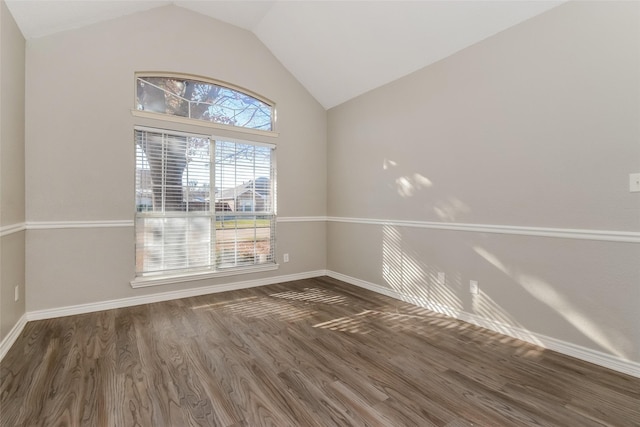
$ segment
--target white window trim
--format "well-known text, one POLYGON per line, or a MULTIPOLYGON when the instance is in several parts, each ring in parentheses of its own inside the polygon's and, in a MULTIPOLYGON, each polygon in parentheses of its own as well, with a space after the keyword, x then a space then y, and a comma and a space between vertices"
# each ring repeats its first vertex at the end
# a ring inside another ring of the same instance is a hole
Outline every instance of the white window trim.
MULTIPOLYGON (((274 252, 274 263, 251 266, 230 267, 218 270, 210 269, 188 272, 180 272, 171 274, 153 273, 134 277, 130 282, 131 288, 140 288, 216 278, 279 270, 279 265, 276 260, 276 255, 274 252)), ((257 141, 250 141, 245 139, 224 137, 204 132, 200 133, 179 131, 168 128, 141 126, 135 125, 134 130, 153 132, 169 132, 172 134, 184 136, 208 137, 212 140, 223 140, 238 143, 242 143, 267 147, 273 149, 278 149, 276 144, 257 141)), ((275 228, 277 229, 278 216, 277 213, 277 189, 274 195, 274 213, 273 213, 275 228)), ((277 154, 272 160, 273 166, 277 168, 277 154)), ((135 217, 134 219, 134 234, 135 232, 135 217)), ((231 130, 236 131, 236 127, 231 130)))
MULTIPOLYGON (((175 72, 153 71, 139 71, 134 73, 133 86, 133 105, 136 106, 137 88, 137 80, 142 76, 161 77, 191 79, 227 88, 231 90, 243 93, 252 97, 270 106, 272 110, 272 129, 276 129, 278 116, 276 104, 269 99, 257 93, 245 88, 223 81, 199 75, 175 72)), ((133 116, 137 117, 169 122, 199 126, 246 134, 256 135, 270 137, 278 137, 279 133, 274 130, 264 130, 254 129, 238 126, 234 126, 177 116, 141 110, 134 108, 131 111, 133 116)))
POLYGON ((199 272, 193 272, 180 274, 149 276, 143 276, 137 277, 130 282, 131 288, 139 288, 163 285, 193 281, 224 277, 278 270, 280 264, 274 263, 275 264, 260 265, 247 267, 227 268, 220 270, 210 270, 199 272))
MULTIPOLYGON (((131 109, 132 116, 146 119, 150 119, 165 123, 176 123, 199 127, 205 128, 222 130, 240 134, 263 136, 271 138, 276 138, 280 135, 278 132, 232 126, 228 125, 188 118, 177 116, 166 115, 161 113, 131 109)), ((163 127, 160 123, 158 127, 163 127)), ((168 131, 173 129, 164 129, 168 131)))
MULTIPOLYGON (((222 277, 235 276, 243 274, 256 273, 278 270, 280 266, 277 262, 275 252, 273 264, 264 264, 252 266, 229 267, 217 270, 212 268, 199 271, 193 271, 177 272, 172 274, 154 273, 149 273, 135 277, 129 282, 132 288, 138 288, 163 285, 222 277)), ((134 131, 157 132, 168 132, 174 135, 199 138, 204 137, 209 137, 212 141, 219 140, 223 140, 236 143, 265 147, 275 150, 278 146, 272 143, 256 141, 250 141, 245 139, 224 137, 204 132, 200 133, 186 132, 164 128, 145 126, 134 126, 134 131)), ((275 227, 274 231, 277 230, 278 215, 277 206, 277 191, 274 187, 274 195, 273 218, 275 227)), ((277 154, 272 160, 273 167, 277 168, 277 154)), ((134 219, 134 234, 135 232, 135 217, 134 219)), ((215 218, 215 211, 213 215, 215 218)))
MULTIPOLYGON (((207 136, 214 140, 223 140, 238 143, 243 143, 276 149, 277 145, 273 143, 250 139, 251 136, 274 138, 279 137, 279 132, 240 127, 147 111, 138 110, 134 108, 131 111, 132 117, 142 119, 134 122, 134 130, 140 130, 154 132, 167 132, 189 136, 207 136), (175 125, 185 125, 196 132, 185 132, 175 125), (227 136, 213 134, 216 130, 223 131, 227 136), (149 120, 153 123, 150 127, 142 124, 149 120)), ((274 247, 274 262, 269 264, 225 268, 220 270, 208 269, 197 271, 173 273, 165 274, 161 273, 136 276, 130 282, 131 288, 139 288, 171 284, 256 273, 279 270, 274 247)), ((250 95, 271 105, 273 109, 273 126, 276 127, 277 117, 277 111, 274 103, 263 97, 245 89, 206 78, 201 79, 219 84, 250 95)), ((273 214, 274 224, 277 229, 277 191, 274 186, 273 214)), ((191 78, 198 76, 169 73, 151 73, 160 76, 183 76, 191 78)), ((273 160, 273 167, 277 168, 277 155, 273 160)), ((137 78, 140 73, 136 73, 135 83, 137 78)), ((136 90, 134 85, 134 100, 136 90)), ((277 181, 273 184, 277 186, 277 181)))

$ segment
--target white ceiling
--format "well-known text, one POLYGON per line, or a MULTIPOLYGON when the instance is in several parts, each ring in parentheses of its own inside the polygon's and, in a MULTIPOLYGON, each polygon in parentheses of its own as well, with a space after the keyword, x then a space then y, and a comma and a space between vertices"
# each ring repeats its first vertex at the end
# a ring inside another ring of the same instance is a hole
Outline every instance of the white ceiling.
POLYGON ((179 1, 137 0, 5 0, 26 39, 32 39, 157 7, 173 4, 252 31, 325 108, 330 108, 442 59, 464 48, 561 4, 564 0, 544 1, 516 1, 512 0, 492 1, 429 1, 425 0, 403 1, 316 1, 294 0, 231 1, 211 0, 179 1))

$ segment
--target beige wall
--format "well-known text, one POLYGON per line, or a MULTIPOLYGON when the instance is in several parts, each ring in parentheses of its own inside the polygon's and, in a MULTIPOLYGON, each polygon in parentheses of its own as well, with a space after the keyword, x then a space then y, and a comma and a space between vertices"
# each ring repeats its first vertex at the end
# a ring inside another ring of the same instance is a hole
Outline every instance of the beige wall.
POLYGON ((9 227, 25 223, 25 162, 24 151, 25 143, 24 134, 25 42, 4 1, 0 1, 0 226, 3 230, 0 245, 0 342, 4 339, 25 312, 24 284, 25 280, 25 231, 11 232, 9 227), (20 298, 18 302, 14 301, 14 288, 19 286, 20 298))
MULTIPOLYGON (((159 126, 152 121, 136 121, 132 115, 135 71, 163 71, 182 72, 211 77, 249 89, 274 101, 278 110, 277 139, 278 185, 278 213, 280 217, 326 216, 326 112, 251 33, 174 6, 169 6, 27 42, 27 115, 26 134, 27 182, 27 220, 37 225, 46 222, 132 220, 134 212, 134 172, 133 127, 135 123, 159 126)), ((133 227, 51 229, 30 229, 27 238, 28 311, 40 310, 210 285, 323 269, 326 265, 325 224, 321 222, 278 223, 278 255, 289 252, 292 260, 277 271, 134 290, 128 285, 134 274, 133 227), (300 248, 300 241, 314 241, 313 245, 300 248)))
MULTIPOLYGON (((570 2, 497 35, 426 68, 328 111, 328 212, 330 216, 468 224, 640 232, 640 193, 629 193, 628 173, 640 171, 640 8, 637 2, 570 2)), ((640 361, 640 266, 640 244, 453 231, 338 222, 328 224, 328 269, 485 318, 635 361, 640 361), (481 294, 473 299, 468 290, 471 278, 480 282, 481 294), (440 270, 447 274, 447 286, 438 286, 434 280, 440 270)))
MULTIPOLYGON (((133 216, 133 73, 138 70, 163 70, 204 75, 245 87, 278 103, 278 213, 280 217, 328 216, 565 229, 640 231, 640 196, 628 192, 628 173, 640 171, 640 6, 636 3, 592 3, 572 2, 499 34, 420 71, 335 108, 326 113, 250 32, 171 6, 31 41, 27 45, 26 218, 33 225, 27 234, 27 311, 33 311, 324 269, 374 283, 413 298, 635 361, 640 361, 640 335, 637 302, 640 298, 640 244, 337 222, 282 222, 278 224, 278 254, 289 253, 292 261, 274 272, 132 290, 128 282, 133 276, 133 227, 53 228, 47 222, 131 220, 133 216), (471 279, 480 281, 480 296, 470 296, 467 285, 471 279), (448 276, 444 286, 434 280, 440 270, 448 276)), ((22 74, 5 60, 6 7, 2 3, 2 147, 5 151, 5 73, 22 74)), ((17 256, 25 245, 23 231, 2 240, 3 262, 9 244, 17 256)), ((3 159, 2 225, 24 221, 24 215, 14 209, 5 222, 5 163, 3 159)), ((1 296, 3 338, 8 294, 3 285, 1 296)), ((8 190, 12 197, 23 197, 19 181, 8 190)))

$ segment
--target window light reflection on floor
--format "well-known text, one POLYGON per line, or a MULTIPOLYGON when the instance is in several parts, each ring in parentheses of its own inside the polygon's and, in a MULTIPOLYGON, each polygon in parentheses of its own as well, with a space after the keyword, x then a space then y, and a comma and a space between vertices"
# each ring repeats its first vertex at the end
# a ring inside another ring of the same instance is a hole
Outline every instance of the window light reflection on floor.
POLYGON ((424 329, 424 324, 429 319, 425 316, 421 316, 387 311, 369 310, 365 310, 360 313, 351 316, 347 316, 316 324, 314 328, 322 328, 337 331, 364 334, 368 334, 378 329, 395 331, 406 330, 412 330, 419 331, 424 329))
POLYGON ((329 304, 334 305, 348 305, 346 297, 337 294, 327 290, 315 288, 306 288, 301 291, 289 291, 276 293, 269 295, 272 297, 298 301, 329 304))
POLYGON ((216 305, 222 310, 227 311, 232 314, 248 318, 258 318, 275 317, 282 321, 295 321, 303 319, 313 315, 317 312, 310 306, 303 306, 291 304, 284 300, 273 299, 268 297, 251 297, 249 298, 241 298, 237 300, 220 302, 216 304, 207 304, 194 307, 194 309, 216 309, 216 305))

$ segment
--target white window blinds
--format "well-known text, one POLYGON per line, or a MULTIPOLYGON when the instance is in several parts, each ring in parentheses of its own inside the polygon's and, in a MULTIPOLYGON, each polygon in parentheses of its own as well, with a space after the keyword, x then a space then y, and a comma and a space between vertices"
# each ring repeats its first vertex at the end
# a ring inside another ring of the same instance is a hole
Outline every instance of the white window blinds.
POLYGON ((140 128, 135 130, 136 164, 136 274, 140 276, 170 274, 195 271, 250 267, 260 264, 274 263, 275 231, 274 186, 275 170, 274 147, 265 145, 218 140, 205 136, 140 128))

